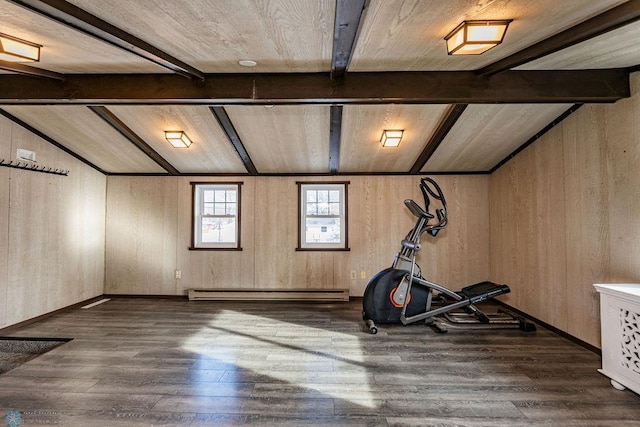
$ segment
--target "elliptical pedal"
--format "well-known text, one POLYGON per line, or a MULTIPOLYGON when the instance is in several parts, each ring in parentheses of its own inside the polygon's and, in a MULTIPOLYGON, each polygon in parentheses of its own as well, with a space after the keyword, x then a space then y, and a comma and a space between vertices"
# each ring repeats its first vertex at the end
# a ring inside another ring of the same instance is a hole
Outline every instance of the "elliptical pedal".
POLYGON ((472 304, 486 300, 502 294, 510 293, 510 288, 506 285, 500 285, 487 281, 468 286, 463 288, 460 292, 468 298, 472 304))
POLYGON ((464 311, 471 315, 473 315, 479 322, 484 323, 486 324, 491 322, 491 320, 485 313, 478 309, 475 305, 471 304, 471 305, 464 307, 464 311))

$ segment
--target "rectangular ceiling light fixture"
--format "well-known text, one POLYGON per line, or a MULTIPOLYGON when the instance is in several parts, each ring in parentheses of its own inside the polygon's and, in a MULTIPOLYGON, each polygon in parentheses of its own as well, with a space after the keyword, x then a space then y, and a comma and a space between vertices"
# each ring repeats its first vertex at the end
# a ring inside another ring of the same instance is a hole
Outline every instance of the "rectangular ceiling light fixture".
POLYGON ((397 147, 402 139, 403 134, 403 130, 384 130, 380 141, 383 147, 397 147))
POLYGON ((42 46, 37 44, 4 34, 0 33, 0 60, 15 62, 38 62, 40 58, 40 49, 42 46))
POLYGON ((188 136, 182 131, 165 131, 165 137, 170 144, 175 148, 188 148, 192 143, 188 136))
POLYGON ((512 20, 471 20, 464 21, 459 25, 444 38, 447 44, 447 50, 449 55, 476 55, 481 54, 496 46, 502 42, 507 29, 512 20))

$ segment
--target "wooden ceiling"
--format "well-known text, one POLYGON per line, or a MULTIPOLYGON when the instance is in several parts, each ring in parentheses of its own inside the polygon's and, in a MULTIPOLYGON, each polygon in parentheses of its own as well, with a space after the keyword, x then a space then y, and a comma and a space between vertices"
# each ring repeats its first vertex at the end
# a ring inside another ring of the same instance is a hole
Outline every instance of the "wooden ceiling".
POLYGON ((0 63, 0 120, 11 120, 64 149, 105 174, 222 175, 488 173, 584 103, 613 102, 629 96, 629 73, 640 69, 640 0, 215 0, 70 0, 0 0, 0 32, 43 45, 40 63, 0 63), (502 44, 479 56, 448 56, 443 37, 461 21, 474 19, 513 19, 502 44), (173 149, 164 138, 164 130, 184 130, 195 143, 188 149, 173 149), (404 129, 403 140, 398 148, 383 148, 379 141, 383 129, 404 129), (241 67, 240 60, 256 60, 255 67, 241 67))

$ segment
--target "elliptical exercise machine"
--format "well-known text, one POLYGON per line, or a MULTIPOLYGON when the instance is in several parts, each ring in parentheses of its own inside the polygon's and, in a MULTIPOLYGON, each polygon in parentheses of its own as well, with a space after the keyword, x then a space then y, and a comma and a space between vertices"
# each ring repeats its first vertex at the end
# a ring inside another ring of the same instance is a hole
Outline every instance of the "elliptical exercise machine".
POLYGON ((527 332, 535 330, 535 325, 502 309, 496 314, 487 315, 474 304, 511 292, 509 287, 486 281, 467 286, 456 292, 422 277, 421 269, 416 262, 416 257, 421 248, 420 237, 425 232, 434 237, 448 225, 448 213, 446 201, 441 189, 433 179, 425 177, 420 179, 420 188, 425 204, 424 210, 414 201, 408 199, 403 202, 417 219, 414 227, 402 241, 400 250, 397 254, 392 266, 379 272, 371 279, 366 288, 363 301, 363 317, 371 334, 377 333, 376 323, 404 324, 405 325, 423 320, 439 332, 447 332, 447 326, 458 327, 515 327, 527 332), (429 211, 431 198, 441 206, 435 210, 437 221, 433 221, 435 217, 429 211))

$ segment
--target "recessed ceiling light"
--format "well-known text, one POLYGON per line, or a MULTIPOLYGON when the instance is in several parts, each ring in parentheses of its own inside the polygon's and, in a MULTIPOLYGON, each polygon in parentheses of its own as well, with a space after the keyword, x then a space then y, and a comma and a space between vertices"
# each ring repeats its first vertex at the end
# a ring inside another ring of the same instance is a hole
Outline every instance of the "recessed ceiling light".
POLYGON ((252 67, 257 65, 257 62, 252 60, 241 60, 237 63, 239 63, 239 65, 247 67, 252 67))

